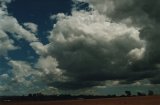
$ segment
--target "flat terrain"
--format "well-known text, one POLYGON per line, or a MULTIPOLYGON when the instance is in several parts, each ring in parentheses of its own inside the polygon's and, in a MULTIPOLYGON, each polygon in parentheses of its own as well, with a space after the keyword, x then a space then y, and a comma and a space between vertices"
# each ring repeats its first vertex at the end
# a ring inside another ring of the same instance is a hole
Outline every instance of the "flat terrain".
POLYGON ((85 99, 75 100, 59 101, 39 101, 35 102, 33 101, 17 102, 1 102, 0 105, 160 105, 160 96, 144 96, 142 97, 127 97, 115 98, 99 99, 85 99))

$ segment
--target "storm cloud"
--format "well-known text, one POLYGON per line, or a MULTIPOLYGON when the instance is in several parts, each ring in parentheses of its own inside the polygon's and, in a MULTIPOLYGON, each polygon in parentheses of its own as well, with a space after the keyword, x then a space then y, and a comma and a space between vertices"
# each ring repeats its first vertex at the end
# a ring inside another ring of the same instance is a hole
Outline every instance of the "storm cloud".
POLYGON ((143 58, 144 51, 144 47, 145 42, 139 38, 139 33, 138 28, 133 27, 129 27, 122 23, 113 23, 103 15, 100 14, 96 11, 87 12, 85 11, 73 11, 72 16, 59 17, 58 20, 59 20, 55 26, 49 38, 51 42, 49 46, 49 54, 56 58, 59 64, 59 68, 64 71, 64 75, 70 78, 66 82, 58 83, 58 86, 64 88, 70 87, 77 88, 84 88, 98 85, 103 84, 104 81, 109 80, 120 80, 124 81, 128 79, 137 80, 134 76, 140 76, 145 75, 142 73, 138 74, 130 69, 131 63, 138 60, 143 58))
POLYGON ((158 8, 160 4, 158 0, 154 1, 146 0, 120 0, 104 0, 100 1, 92 0, 80 0, 80 2, 86 2, 90 4, 91 11, 77 11, 73 10, 71 16, 65 16, 57 15, 57 24, 55 24, 53 29, 49 38, 50 40, 49 52, 52 56, 56 58, 59 63, 58 67, 64 71, 64 75, 70 78, 67 82, 57 83, 59 87, 74 88, 74 89, 90 87, 99 85, 103 85, 104 81, 113 80, 118 80, 122 83, 130 84, 140 80, 148 79, 152 84, 159 84, 159 61, 160 51, 158 45, 160 41, 159 34, 159 10, 158 8))

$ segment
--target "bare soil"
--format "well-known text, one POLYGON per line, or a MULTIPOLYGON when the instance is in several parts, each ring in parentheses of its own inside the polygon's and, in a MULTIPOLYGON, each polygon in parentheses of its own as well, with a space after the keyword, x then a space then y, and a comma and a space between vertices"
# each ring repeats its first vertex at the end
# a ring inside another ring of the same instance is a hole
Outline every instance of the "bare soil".
POLYGON ((98 99, 83 99, 75 100, 59 101, 27 101, 19 102, 21 101, 17 102, 0 102, 0 105, 160 105, 160 96, 144 96, 142 97, 128 97, 114 98, 98 99))

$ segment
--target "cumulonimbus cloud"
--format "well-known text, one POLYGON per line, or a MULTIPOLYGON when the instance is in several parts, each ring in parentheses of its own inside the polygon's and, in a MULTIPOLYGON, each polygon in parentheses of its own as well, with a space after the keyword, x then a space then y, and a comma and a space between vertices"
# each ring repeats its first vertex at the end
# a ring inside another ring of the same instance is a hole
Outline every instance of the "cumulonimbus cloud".
MULTIPOLYGON (((153 1, 147 0, 140 0, 142 1, 136 0, 103 0, 99 1, 93 0, 75 0, 73 1, 77 1, 89 3, 90 7, 98 11, 99 11, 100 14, 105 15, 111 19, 112 21, 117 23, 118 22, 123 23, 130 27, 131 26, 139 27, 141 29, 139 30, 140 34, 139 35, 140 39, 145 41, 145 49, 142 48, 141 50, 135 49, 133 49, 130 53, 131 56, 132 54, 132 57, 136 55, 140 57, 142 57, 138 55, 143 52, 145 54, 143 54, 143 59, 133 63, 132 68, 132 70, 137 71, 137 74, 143 73, 150 72, 150 75, 146 75, 145 77, 149 76, 151 79, 147 78, 149 79, 151 83, 155 84, 159 84, 160 81, 157 79, 160 78, 159 74, 160 74, 159 70, 159 66, 160 60, 158 59, 160 56, 159 54, 160 50, 157 48, 160 42, 159 34, 160 34, 159 28, 160 16, 159 14, 160 10, 158 7, 160 6, 160 2, 157 0, 153 1), (137 54, 136 54, 137 51, 139 53, 137 54)), ((133 57, 136 58, 138 57, 133 57)))
POLYGON ((123 23, 119 23, 111 22, 111 20, 104 15, 99 14, 99 12, 95 11, 85 12, 87 11, 73 11, 71 16, 64 16, 59 18, 57 23, 54 27, 49 38, 50 42, 48 49, 49 49, 48 53, 57 59, 59 66, 59 68, 65 71, 65 75, 69 77, 68 81, 61 83, 57 83, 59 87, 65 88, 82 88, 94 86, 102 83, 107 80, 123 80, 125 81, 131 78, 133 81, 137 79, 133 76, 140 76, 144 75, 135 73, 130 68, 132 62, 134 62, 133 58, 138 60, 142 58, 143 52, 140 55, 136 54, 141 49, 145 49, 144 42, 139 36, 139 32, 138 28, 134 27, 129 27, 123 23), (134 49, 138 49, 135 53, 134 49), (134 75, 129 77, 128 75, 134 75))

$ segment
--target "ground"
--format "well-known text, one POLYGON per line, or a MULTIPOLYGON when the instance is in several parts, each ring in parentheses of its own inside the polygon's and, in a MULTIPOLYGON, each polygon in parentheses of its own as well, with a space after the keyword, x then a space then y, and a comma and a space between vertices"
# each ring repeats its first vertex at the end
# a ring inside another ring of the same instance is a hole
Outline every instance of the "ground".
POLYGON ((160 105, 160 96, 143 96, 141 97, 127 97, 115 98, 99 99, 83 99, 75 100, 59 101, 39 101, 35 102, 33 101, 15 102, 1 102, 0 105, 160 105))

